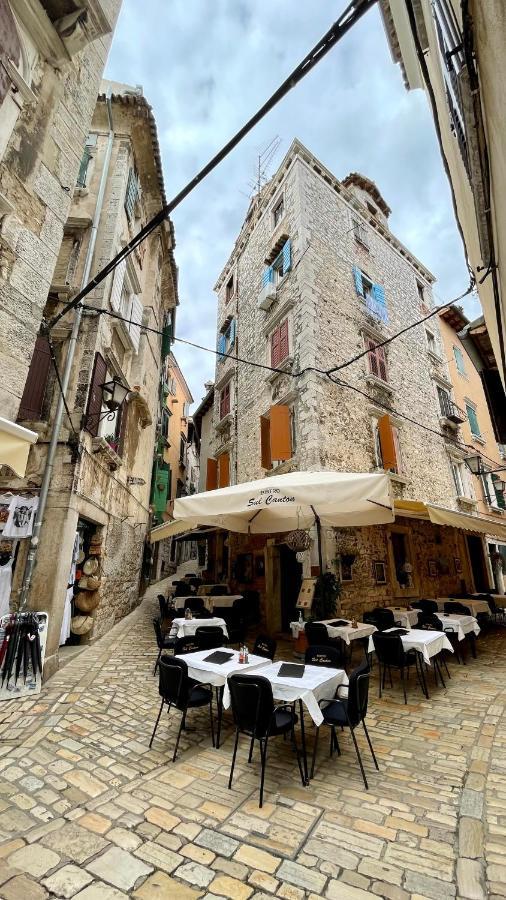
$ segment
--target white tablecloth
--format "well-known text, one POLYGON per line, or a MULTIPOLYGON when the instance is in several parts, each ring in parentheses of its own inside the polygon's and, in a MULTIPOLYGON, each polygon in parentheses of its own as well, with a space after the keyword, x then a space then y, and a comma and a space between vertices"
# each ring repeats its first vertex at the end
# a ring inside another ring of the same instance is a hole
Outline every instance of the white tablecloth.
POLYGON ((475 616, 479 613, 485 613, 490 615, 490 608, 488 603, 483 600, 471 599, 469 598, 453 600, 446 598, 438 598, 437 602, 439 611, 444 611, 444 607, 445 603, 453 603, 451 602, 459 603, 468 608, 473 616, 475 616))
POLYGON ((458 633, 459 640, 463 640, 466 634, 473 632, 478 636, 480 632, 480 628, 475 617, 467 615, 459 614, 447 615, 443 613, 436 613, 446 630, 450 630, 458 633))
POLYGON ((411 610, 404 607, 397 607, 391 606, 386 608, 394 613, 395 622, 400 622, 402 627, 409 629, 418 623, 418 609, 411 610))
POLYGON ((186 636, 195 635, 197 628, 203 626, 218 626, 222 628, 225 637, 228 637, 228 633, 225 620, 217 617, 211 618, 194 618, 188 621, 184 618, 174 618, 170 634, 179 638, 186 636))
POLYGON ((206 650, 185 654, 180 657, 187 662, 189 677, 204 684, 210 684, 214 686, 224 686, 228 676, 236 672, 247 672, 251 670, 257 670, 271 665, 270 660, 250 653, 248 664, 239 663, 239 651, 226 648, 219 648, 219 650, 233 654, 233 658, 228 662, 220 665, 216 663, 206 662, 205 658, 218 651, 206 650))
MULTIPOLYGON (((258 674, 268 679, 272 685, 274 699, 290 703, 301 699, 315 724, 320 726, 323 721, 323 716, 317 702, 323 699, 333 699, 338 686, 341 684, 348 685, 348 678, 344 670, 306 665, 303 678, 286 678, 278 676, 278 671, 283 663, 278 661, 261 669, 258 674)), ((230 707, 230 693, 227 684, 225 688, 223 702, 225 708, 230 707)))
POLYGON ((359 622, 357 628, 352 628, 349 619, 346 626, 333 626, 328 623, 338 620, 341 616, 334 619, 328 620, 321 620, 318 624, 325 624, 329 637, 332 638, 338 637, 342 638, 347 645, 353 640, 370 636, 377 631, 375 625, 359 622))
MULTIPOLYGON (((200 598, 204 601, 204 606, 208 611, 213 612, 214 606, 228 608, 233 607, 233 604, 236 599, 242 599, 242 595, 224 595, 222 596, 203 596, 200 598)), ((198 595, 193 594, 188 596, 174 598, 174 602, 176 610, 185 609, 189 600, 194 599, 198 595)))
MULTIPOLYGON (((425 662, 430 665, 430 660, 444 649, 454 652, 447 636, 442 632, 433 631, 418 629, 411 629, 407 635, 402 635, 401 639, 405 650, 414 649, 421 653, 425 662)), ((369 640, 369 652, 374 652, 374 646, 372 636, 369 640)), ((385 634, 395 629, 385 629, 385 634)))

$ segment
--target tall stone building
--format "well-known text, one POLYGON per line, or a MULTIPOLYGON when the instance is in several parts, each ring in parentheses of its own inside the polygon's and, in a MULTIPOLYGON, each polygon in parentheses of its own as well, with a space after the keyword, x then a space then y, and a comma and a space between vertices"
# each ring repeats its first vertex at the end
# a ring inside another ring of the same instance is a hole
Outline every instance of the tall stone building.
POLYGON ((69 215, 77 176, 121 0, 0 0, 0 410, 3 417, 15 421, 62 240, 64 227, 69 215))
MULTIPOLYGON (((91 605, 92 627, 82 639, 95 639, 137 604, 145 538, 151 519, 150 497, 154 442, 160 431, 159 415, 163 353, 167 356, 171 344, 152 331, 172 330, 177 296, 177 273, 174 257, 174 233, 171 221, 166 219, 86 300, 91 308, 83 316, 67 397, 71 423, 66 417, 61 432, 30 598, 31 605, 50 612, 46 672, 57 666, 58 646, 67 637, 61 631, 76 535, 85 558, 92 548, 99 560, 99 585, 92 598, 74 596, 72 612, 76 615, 91 605), (126 397, 117 410, 112 408, 110 388, 122 384, 126 397)), ((90 274, 100 270, 166 201, 155 119, 141 89, 104 82, 96 105, 82 158, 44 312, 49 319, 81 282, 91 235, 91 223, 98 206, 100 215, 90 274), (103 203, 100 208, 99 186, 104 170, 106 175, 103 203)), ((39 338, 32 358, 20 405, 19 419, 40 436, 30 455, 25 479, 2 478, 0 487, 21 494, 40 485, 58 392, 45 338, 39 338)), ((61 320, 51 334, 60 368, 66 355, 73 313, 61 320)), ((19 587, 28 542, 20 541, 12 596, 19 587)))
MULTIPOLYGON (((324 561, 329 566, 343 569, 343 604, 358 612, 377 601, 402 599, 458 589, 463 578, 468 586, 488 587, 490 575, 481 538, 465 540, 461 530, 433 527, 426 504, 434 504, 461 515, 461 522, 468 524, 466 497, 457 496, 451 467, 462 466, 467 452, 459 427, 464 418, 456 406, 442 417, 437 389, 452 390, 436 317, 379 350, 374 346, 424 315, 432 305, 433 274, 390 232, 388 206, 373 182, 355 172, 340 182, 304 147, 295 140, 276 174, 252 202, 233 251, 218 280, 218 357, 215 380, 213 454, 207 463, 207 489, 295 470, 389 471, 399 513, 395 526, 325 532, 324 561), (324 373, 359 355, 358 360, 335 375, 335 383, 324 373), (272 367, 273 371, 235 362, 235 355, 272 367)), ((217 534, 215 540, 216 574, 227 567, 238 589, 257 588, 266 598, 265 616, 271 628, 287 627, 303 570, 308 576, 318 560, 308 554, 301 565, 281 538, 217 534), (237 555, 246 552, 262 557, 248 585, 240 582, 237 555)))

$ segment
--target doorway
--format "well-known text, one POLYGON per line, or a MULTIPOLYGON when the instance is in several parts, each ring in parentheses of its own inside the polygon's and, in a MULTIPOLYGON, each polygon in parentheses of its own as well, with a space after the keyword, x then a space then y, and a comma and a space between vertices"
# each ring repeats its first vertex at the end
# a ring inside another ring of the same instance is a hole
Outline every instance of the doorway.
POLYGON ((279 553, 280 589, 281 613, 281 625, 284 632, 289 630, 290 622, 296 620, 296 605, 302 582, 302 564, 297 561, 296 553, 284 544, 279 544, 279 553))
POLYGON ((475 589, 478 592, 482 591, 486 592, 490 589, 484 555, 483 542, 481 538, 475 535, 466 535, 468 549, 475 589))

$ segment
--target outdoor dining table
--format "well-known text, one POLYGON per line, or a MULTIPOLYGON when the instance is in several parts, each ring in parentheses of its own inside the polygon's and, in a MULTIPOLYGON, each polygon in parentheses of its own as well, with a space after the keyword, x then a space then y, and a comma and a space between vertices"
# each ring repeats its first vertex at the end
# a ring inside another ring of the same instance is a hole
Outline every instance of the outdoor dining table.
MULTIPOLYGON (((271 682, 274 699, 289 703, 298 702, 299 706, 303 760, 305 783, 309 783, 303 709, 303 703, 316 726, 320 726, 324 720, 318 701, 325 699, 333 699, 339 685, 348 685, 348 676, 344 670, 317 666, 305 665, 302 677, 285 677, 279 674, 280 667, 286 663, 282 661, 276 661, 263 668, 257 673, 271 682)), ((223 702, 224 708, 229 708, 231 702, 229 689, 227 684, 224 691, 223 702)))
POLYGON ((210 618, 200 618, 194 617, 188 620, 182 617, 173 619, 170 635, 178 638, 195 635, 197 628, 203 626, 210 626, 221 627, 226 638, 228 634, 226 623, 224 619, 218 617, 210 618))
POLYGON ((457 632, 459 641, 463 640, 468 633, 473 633, 477 636, 480 632, 480 628, 476 619, 474 616, 454 613, 452 614, 440 613, 436 614, 444 626, 445 631, 457 632))
POLYGON ((211 685, 217 688, 217 705, 218 713, 217 736, 217 747, 219 747, 221 731, 223 704, 223 692, 228 676, 236 672, 247 672, 270 666, 270 660, 253 654, 249 655, 248 663, 239 663, 239 651, 230 648, 222 647, 215 650, 203 650, 185 654, 181 656, 187 664, 189 677, 201 683, 211 685), (229 654, 229 660, 222 663, 212 662, 209 658, 218 652, 229 654))
POLYGON ((216 595, 212 596, 208 595, 202 595, 190 594, 192 595, 178 597, 174 598, 174 603, 176 610, 181 609, 185 609, 188 601, 190 599, 194 600, 196 596, 201 596, 205 607, 209 612, 213 612, 214 607, 227 608, 232 608, 235 600, 239 600, 242 599, 242 595, 216 595))
POLYGON ((334 626, 332 622, 340 620, 340 616, 334 619, 328 620, 321 620, 315 624, 325 624, 330 638, 340 637, 348 646, 354 640, 370 636, 377 631, 376 626, 366 623, 358 622, 356 628, 353 628, 350 620, 341 619, 347 623, 341 626, 334 626))
MULTIPOLYGON (((432 658, 436 664, 434 668, 437 684, 437 676, 438 668, 436 657, 445 649, 454 652, 451 644, 447 636, 444 632, 420 629, 410 629, 407 634, 401 635, 401 640, 405 651, 414 650, 417 652, 419 659, 427 665, 431 665, 432 658)), ((422 688, 427 700, 429 696, 422 665, 420 665, 420 671, 422 682, 422 688)), ((373 638, 369 637, 369 651, 371 654, 374 650, 373 638)), ((398 629, 385 629, 384 633, 395 631, 398 629)), ((439 671, 440 677, 444 685, 441 672, 439 671)))
POLYGON ((405 628, 410 629, 418 623, 418 616, 419 610, 415 609, 409 609, 405 607, 400 607, 391 606, 385 607, 394 614, 395 621, 405 628))
POLYGON ((491 611, 488 601, 468 598, 457 599, 453 598, 437 598, 438 608, 440 611, 444 611, 445 604, 458 603, 468 608, 473 616, 477 616, 478 613, 482 613, 490 615, 491 611))

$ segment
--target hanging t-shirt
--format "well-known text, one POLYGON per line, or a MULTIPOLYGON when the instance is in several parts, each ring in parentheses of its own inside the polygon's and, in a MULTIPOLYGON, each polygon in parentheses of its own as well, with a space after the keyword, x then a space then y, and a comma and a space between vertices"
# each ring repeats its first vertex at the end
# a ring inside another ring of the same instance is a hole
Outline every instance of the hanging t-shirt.
POLYGON ((0 563, 0 617, 10 614, 10 600, 12 580, 12 565, 13 561, 11 557, 6 563, 2 565, 0 563))
POLYGON ((33 523, 38 504, 38 497, 29 498, 21 496, 14 496, 10 502, 8 518, 2 533, 2 538, 22 538, 32 536, 33 523))

